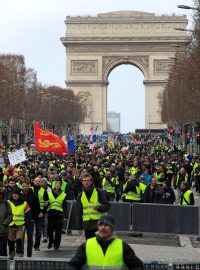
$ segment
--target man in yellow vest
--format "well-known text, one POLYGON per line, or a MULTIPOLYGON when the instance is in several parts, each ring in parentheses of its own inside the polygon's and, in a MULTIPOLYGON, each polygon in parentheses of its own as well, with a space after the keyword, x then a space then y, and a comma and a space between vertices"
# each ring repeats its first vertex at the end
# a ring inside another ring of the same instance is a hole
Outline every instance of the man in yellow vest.
POLYGON ((194 205, 194 196, 192 190, 190 190, 189 183, 186 181, 185 181, 181 183, 180 188, 181 192, 180 196, 179 205, 194 205))
POLYGON ((132 269, 143 270, 144 268, 142 261, 136 256, 133 250, 127 243, 123 241, 119 238, 113 236, 114 225, 114 221, 112 217, 108 215, 101 218, 98 222, 98 231, 96 236, 89 239, 79 247, 76 254, 69 263, 72 269, 81 269, 85 264, 88 269, 119 269, 132 269), (123 268, 126 266, 128 268, 123 268))
POLYGON ((54 250, 57 250, 60 246, 62 231, 63 221, 67 219, 67 210, 66 193, 64 193, 61 189, 61 182, 56 180, 55 184, 55 188, 51 190, 53 191, 48 192, 49 201, 48 214, 48 222, 47 231, 49 239, 48 248, 49 250, 52 246, 54 246, 54 250))
POLYGON ((107 213, 110 207, 105 191, 98 189, 95 188, 93 184, 93 180, 92 176, 88 173, 84 173, 82 176, 82 181, 83 191, 78 195, 77 200, 77 205, 76 203, 77 211, 76 219, 77 228, 79 231, 79 235, 83 235, 83 229, 85 232, 85 238, 87 239, 95 236, 95 232, 97 231, 97 223, 99 219, 107 213))

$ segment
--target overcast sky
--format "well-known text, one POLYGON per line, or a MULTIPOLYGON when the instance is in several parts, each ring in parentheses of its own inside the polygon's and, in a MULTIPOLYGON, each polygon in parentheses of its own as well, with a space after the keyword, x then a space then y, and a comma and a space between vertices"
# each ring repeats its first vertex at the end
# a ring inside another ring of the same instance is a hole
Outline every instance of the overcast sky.
MULTIPOLYGON (((64 20, 67 15, 95 15, 99 13, 122 10, 133 10, 151 12, 158 14, 187 14, 191 22, 191 11, 177 9, 177 4, 193 5, 193 0, 0 0, 0 34, 1 38, 0 45, 0 53, 12 53, 24 55, 27 67, 33 67, 37 72, 39 81, 44 84, 65 87, 66 74, 65 61, 65 49, 60 41, 60 37, 65 35, 65 27, 64 20)), ((143 74, 135 67, 122 65, 113 70, 109 77, 110 84, 108 90, 108 110, 116 111, 121 113, 121 130, 123 133, 134 130, 136 128, 144 128, 144 99, 143 74)))

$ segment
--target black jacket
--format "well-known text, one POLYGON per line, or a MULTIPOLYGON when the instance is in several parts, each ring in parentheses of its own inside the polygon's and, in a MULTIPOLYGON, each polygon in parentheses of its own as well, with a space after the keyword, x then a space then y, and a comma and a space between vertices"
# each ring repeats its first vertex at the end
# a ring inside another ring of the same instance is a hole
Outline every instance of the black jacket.
POLYGON ((8 227, 9 225, 12 220, 12 213, 10 204, 5 200, 7 199, 2 199, 4 200, 0 200, 0 237, 7 237, 8 235, 8 227))
MULTIPOLYGON (((144 268, 142 261, 137 257, 132 249, 127 243, 123 241, 123 259, 125 264, 128 268, 130 270, 143 270, 144 268)), ((73 257, 69 263, 69 264, 71 267, 71 269, 78 270, 80 270, 86 263, 86 243, 82 243, 84 244, 81 244, 77 251, 75 256, 73 257)), ((104 242, 98 235, 96 238, 104 253, 105 254, 108 247, 112 242, 114 238, 111 239, 111 240, 104 242)))
POLYGON ((159 201, 159 203, 164 204, 172 204, 174 203, 176 198, 175 195, 174 190, 170 187, 166 187, 168 188, 164 188, 163 191, 162 195, 159 201))
MULTIPOLYGON (((38 191, 39 191, 41 187, 40 187, 33 185, 33 189, 34 193, 38 196, 38 191)), ((48 195, 46 190, 45 190, 43 198, 45 202, 48 202, 48 195)), ((46 211, 46 207, 43 208, 45 209, 40 209, 40 213, 41 212, 45 213, 46 211)))
POLYGON ((157 185, 152 189, 150 185, 148 185, 144 193, 143 200, 144 203, 160 203, 161 197, 163 193, 163 192, 162 188, 158 185, 157 185))
POLYGON ((33 191, 31 188, 30 188, 28 193, 26 194, 22 192, 23 197, 24 199, 28 204, 31 210, 31 220, 32 220, 36 221, 40 212, 40 205, 38 197, 33 191))
MULTIPOLYGON (((83 210, 81 199, 82 194, 83 190, 78 196, 76 206, 77 213, 76 218, 77 229, 80 230, 84 229, 85 230, 93 230, 97 229, 97 220, 93 220, 85 221, 82 220, 83 210)), ((101 205, 100 204, 98 212, 104 213, 108 212, 110 208, 110 205, 107 198, 106 193, 105 191, 98 189, 96 189, 98 194, 98 200, 101 205)), ((91 197, 93 192, 94 187, 92 187, 89 191, 85 191, 86 196, 89 201, 91 197)))

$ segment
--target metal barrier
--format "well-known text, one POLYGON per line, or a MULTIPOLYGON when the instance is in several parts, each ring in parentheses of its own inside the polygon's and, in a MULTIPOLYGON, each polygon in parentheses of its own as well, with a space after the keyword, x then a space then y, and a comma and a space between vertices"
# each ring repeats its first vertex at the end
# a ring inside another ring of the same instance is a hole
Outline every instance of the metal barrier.
MULTIPOLYGON (((152 204, 136 203, 132 204, 119 202, 110 202, 111 207, 109 213, 114 217, 115 221, 115 231, 130 231, 130 227, 132 224, 133 231, 138 232, 163 233, 181 234, 200 235, 200 206, 186 206, 158 204, 152 204)), ((68 201, 68 209, 69 215, 68 224, 68 228, 73 230, 77 230, 76 217, 76 201, 68 201)))
POLYGON ((140 232, 164 233, 183 234, 187 234, 200 235, 200 210, 199 206, 182 206, 174 205, 152 204, 145 204, 132 204, 132 219, 133 231, 140 232))
POLYGON ((157 261, 155 262, 145 262, 144 265, 144 269, 147 270, 172 270, 171 265, 171 264, 157 262, 157 261))
POLYGON ((112 202, 110 203, 111 207, 109 213, 109 214, 113 216, 115 221, 115 230, 118 231, 128 231, 130 230, 131 214, 131 207, 130 203, 124 203, 112 202))
POLYGON ((14 262, 14 269, 17 270, 68 270, 72 269, 68 266, 68 260, 66 259, 58 258, 60 259, 52 258, 16 258, 14 262))
POLYGON ((10 261, 8 257, 4 257, 0 256, 0 269, 3 270, 8 270, 9 269, 10 261))
MULTIPOLYGON (((37 257, 39 258, 15 258, 15 270, 68 270, 72 269, 69 265, 68 267, 69 258, 61 259, 63 258, 55 258, 47 259, 41 258, 37 257)), ((186 263, 172 263, 156 261, 152 261, 150 262, 144 262, 144 269, 147 270, 200 270, 200 262, 186 263)), ((9 268, 2 268, 2 264, 0 268, 0 270, 5 270, 3 269, 9 270, 9 268)), ((83 267, 82 270, 86 269, 87 268, 83 267)))
POLYGON ((191 263, 179 263, 173 264, 173 270, 200 270, 200 262, 195 262, 191 263))
POLYGON ((76 217, 76 201, 67 201, 68 214, 68 218, 67 231, 68 229, 71 230, 77 230, 76 217))

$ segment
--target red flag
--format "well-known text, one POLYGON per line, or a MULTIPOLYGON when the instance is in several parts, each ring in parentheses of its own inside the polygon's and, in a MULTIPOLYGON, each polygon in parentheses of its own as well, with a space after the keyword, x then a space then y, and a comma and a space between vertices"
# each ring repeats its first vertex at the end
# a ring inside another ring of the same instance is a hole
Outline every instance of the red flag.
POLYGON ((68 153, 69 154, 68 150, 65 144, 62 139, 59 138, 59 137, 52 133, 46 130, 39 126, 39 125, 35 120, 34 125, 35 143, 35 148, 37 151, 50 152, 55 152, 61 155, 64 153, 68 153))

